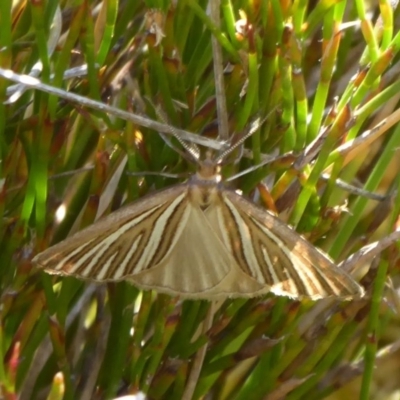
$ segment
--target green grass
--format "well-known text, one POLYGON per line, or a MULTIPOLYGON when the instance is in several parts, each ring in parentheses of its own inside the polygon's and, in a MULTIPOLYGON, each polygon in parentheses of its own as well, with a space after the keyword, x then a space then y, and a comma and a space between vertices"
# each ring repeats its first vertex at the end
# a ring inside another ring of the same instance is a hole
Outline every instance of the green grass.
MULTIPOLYGON (((0 78, 1 223, 0 240, 1 323, 0 328, 0 387, 5 399, 108 399, 141 390, 153 399, 181 399, 197 353, 208 345, 193 397, 197 399, 207 395, 214 399, 261 399, 266 398, 321 399, 334 394, 351 379, 359 377, 354 390, 361 400, 389 396, 390 376, 379 387, 374 366, 382 359, 390 361, 398 340, 391 332, 396 329, 397 292, 384 286, 390 275, 396 287, 399 242, 394 243, 375 259, 358 267, 356 273, 369 295, 363 300, 347 302, 331 301, 296 301, 271 295, 249 300, 227 300, 215 307, 211 328, 204 332, 203 325, 211 303, 204 301, 188 301, 139 290, 125 282, 97 286, 70 278, 56 279, 36 270, 30 261, 35 254, 107 214, 153 190, 174 184, 178 180, 150 174, 139 177, 128 173, 148 171, 190 174, 195 168, 167 146, 155 130, 37 90, 27 89, 14 102, 6 103, 10 81, 0 78), (63 222, 56 223, 56 210, 64 203, 66 212, 63 222)), ((397 149, 400 145, 397 109, 399 46, 398 11, 382 0, 376 10, 362 0, 334 2, 222 1, 220 28, 210 18, 206 1, 179 0, 175 8, 167 1, 60 1, 19 3, 6 0, 0 2, 0 67, 27 75, 39 60, 42 64, 40 81, 157 120, 156 106, 162 109, 171 125, 194 133, 217 145, 215 82, 211 38, 213 34, 222 49, 230 135, 242 132, 256 114, 270 117, 246 144, 247 156, 223 169, 225 178, 261 161, 264 154, 295 153, 290 162, 274 162, 234 181, 235 186, 252 197, 258 185, 266 176, 270 191, 261 190, 263 201, 275 207, 283 218, 339 262, 368 244, 385 238, 397 228, 400 205, 397 149), (296 171, 292 162, 326 128, 328 133, 315 159, 296 171), (338 178, 369 191, 392 194, 390 201, 378 202, 340 189, 334 182, 338 178), (342 147, 383 121, 383 127, 367 147, 356 141, 350 152, 342 147), (64 80, 65 71, 86 64, 88 73, 64 80), (332 177, 326 183, 320 177, 325 171, 332 177), (379 20, 369 20, 372 10, 379 20)))

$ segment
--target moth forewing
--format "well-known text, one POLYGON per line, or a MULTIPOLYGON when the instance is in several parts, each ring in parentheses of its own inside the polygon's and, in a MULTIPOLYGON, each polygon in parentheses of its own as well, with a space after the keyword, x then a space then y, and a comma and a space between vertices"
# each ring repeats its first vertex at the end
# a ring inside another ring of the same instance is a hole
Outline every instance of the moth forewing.
MULTIPOLYGON (((179 234, 186 220, 185 208, 186 194, 188 187, 183 184, 160 191, 144 197, 138 201, 115 212, 39 254, 32 261, 52 274, 69 275, 95 280, 103 281, 124 279, 132 266, 130 261, 145 264, 145 260, 151 261, 150 247, 146 247, 146 241, 152 240, 152 246, 159 244, 157 249, 151 248, 154 256, 162 257, 170 250, 170 246, 163 244, 167 239, 161 237, 162 229, 159 224, 170 215, 180 216, 180 220, 174 219, 175 227, 170 223, 166 232, 172 232, 179 234), (114 256, 114 260, 106 272, 101 267, 114 256), (127 262, 126 272, 122 271, 120 266, 127 262), (136 248, 135 255, 132 254, 132 248, 136 248)), ((173 244, 176 235, 169 235, 169 245, 173 244)))
POLYGON ((242 220, 242 224, 246 226, 249 232, 246 245, 246 237, 242 238, 242 245, 250 254, 255 261, 252 269, 270 285, 272 293, 294 297, 308 297, 314 299, 332 296, 345 298, 360 297, 364 295, 364 290, 350 275, 334 264, 328 256, 311 244, 289 226, 271 213, 265 210, 233 191, 225 190, 224 195, 227 206, 236 211, 236 215, 242 220))

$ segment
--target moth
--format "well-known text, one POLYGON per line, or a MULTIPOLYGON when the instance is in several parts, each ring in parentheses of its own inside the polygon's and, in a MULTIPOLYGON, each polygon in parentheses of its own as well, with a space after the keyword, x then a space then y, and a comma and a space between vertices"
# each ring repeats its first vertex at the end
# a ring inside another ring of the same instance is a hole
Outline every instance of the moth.
POLYGON ((148 195, 100 220, 89 227, 37 255, 33 260, 36 265, 51 274, 81 278, 101 282, 126 280, 142 289, 149 289, 187 299, 251 298, 271 292, 275 294, 298 299, 305 297, 313 299, 335 296, 347 299, 364 295, 363 288, 348 274, 335 265, 331 259, 271 213, 225 186, 221 181, 219 163, 208 157, 198 164, 198 171, 186 182, 148 195))

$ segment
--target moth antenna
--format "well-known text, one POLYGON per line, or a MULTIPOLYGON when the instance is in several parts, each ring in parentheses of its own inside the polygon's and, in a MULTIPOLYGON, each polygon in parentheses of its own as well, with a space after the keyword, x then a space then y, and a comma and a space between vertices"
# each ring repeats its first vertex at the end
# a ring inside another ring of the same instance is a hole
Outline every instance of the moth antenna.
POLYGON ((169 138, 163 133, 159 132, 160 137, 162 138, 166 145, 172 149, 176 152, 182 157, 192 163, 199 164, 199 162, 200 156, 196 157, 196 154, 195 154, 190 150, 192 147, 182 140, 177 136, 174 135, 182 146, 184 147, 185 151, 183 151, 173 144, 169 138))
POLYGON ((252 120, 246 133, 235 143, 226 150, 220 154, 216 160, 217 163, 221 163, 224 159, 236 149, 240 146, 260 128, 260 127, 271 114, 274 110, 272 110, 266 117, 262 118, 258 115, 252 120))
POLYGON ((179 142, 186 151, 186 153, 177 148, 165 135, 159 132, 160 135, 166 144, 184 158, 199 165, 200 157, 200 151, 197 145, 193 143, 189 144, 183 140, 175 128, 168 123, 168 119, 165 114, 160 107, 156 107, 151 101, 150 99, 146 99, 154 108, 158 117, 164 122, 164 124, 170 128, 170 132, 179 142))
POLYGON ((325 140, 329 133, 331 128, 331 124, 329 126, 322 128, 316 138, 303 150, 301 155, 299 156, 294 165, 296 169, 301 170, 306 165, 310 163, 319 153, 325 141, 325 140))
POLYGON ((232 162, 233 162, 233 165, 237 165, 240 161, 242 158, 244 154, 244 144, 242 143, 238 148, 238 153, 236 157, 232 162))
POLYGON ((274 156, 270 156, 266 155, 264 156, 265 158, 262 162, 258 164, 248 168, 242 171, 237 174, 225 179, 226 182, 229 182, 254 171, 268 164, 281 160, 283 160, 289 157, 293 157, 293 154, 290 152, 282 155, 274 156))

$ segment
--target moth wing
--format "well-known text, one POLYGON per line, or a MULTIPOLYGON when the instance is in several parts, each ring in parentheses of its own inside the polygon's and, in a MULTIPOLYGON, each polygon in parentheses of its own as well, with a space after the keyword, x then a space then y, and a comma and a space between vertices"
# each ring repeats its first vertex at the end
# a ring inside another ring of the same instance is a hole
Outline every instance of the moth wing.
POLYGON ((179 295, 184 298, 201 299, 213 299, 229 297, 253 297, 269 290, 267 286, 261 284, 254 279, 246 275, 239 267, 209 223, 202 209, 195 202, 187 204, 188 218, 177 241, 171 252, 158 264, 153 267, 129 277, 130 281, 139 286, 146 289, 153 289, 170 294, 179 295))
POLYGON ((223 190, 224 207, 220 213, 220 218, 213 218, 214 224, 224 225, 219 229, 225 232, 224 242, 242 270, 262 284, 269 285, 272 293, 296 298, 307 297, 314 299, 332 296, 347 298, 364 295, 362 287, 356 283, 352 277, 333 263, 327 256, 310 244, 301 236, 291 228, 269 212, 257 206, 231 190, 223 190))
POLYGON ((188 218, 187 206, 187 185, 179 185, 144 197, 134 203, 115 212, 39 254, 32 261, 51 274, 68 275, 100 281, 118 281, 138 270, 147 269, 167 255, 176 242, 188 218))
POLYGON ((147 289, 153 289, 170 294, 179 295, 186 298, 250 297, 268 289, 243 273, 213 230, 198 205, 190 202, 187 185, 180 185, 146 197, 113 213, 67 239, 37 255, 32 261, 52 274, 82 278, 98 281, 115 281, 126 279, 138 286, 147 289))

